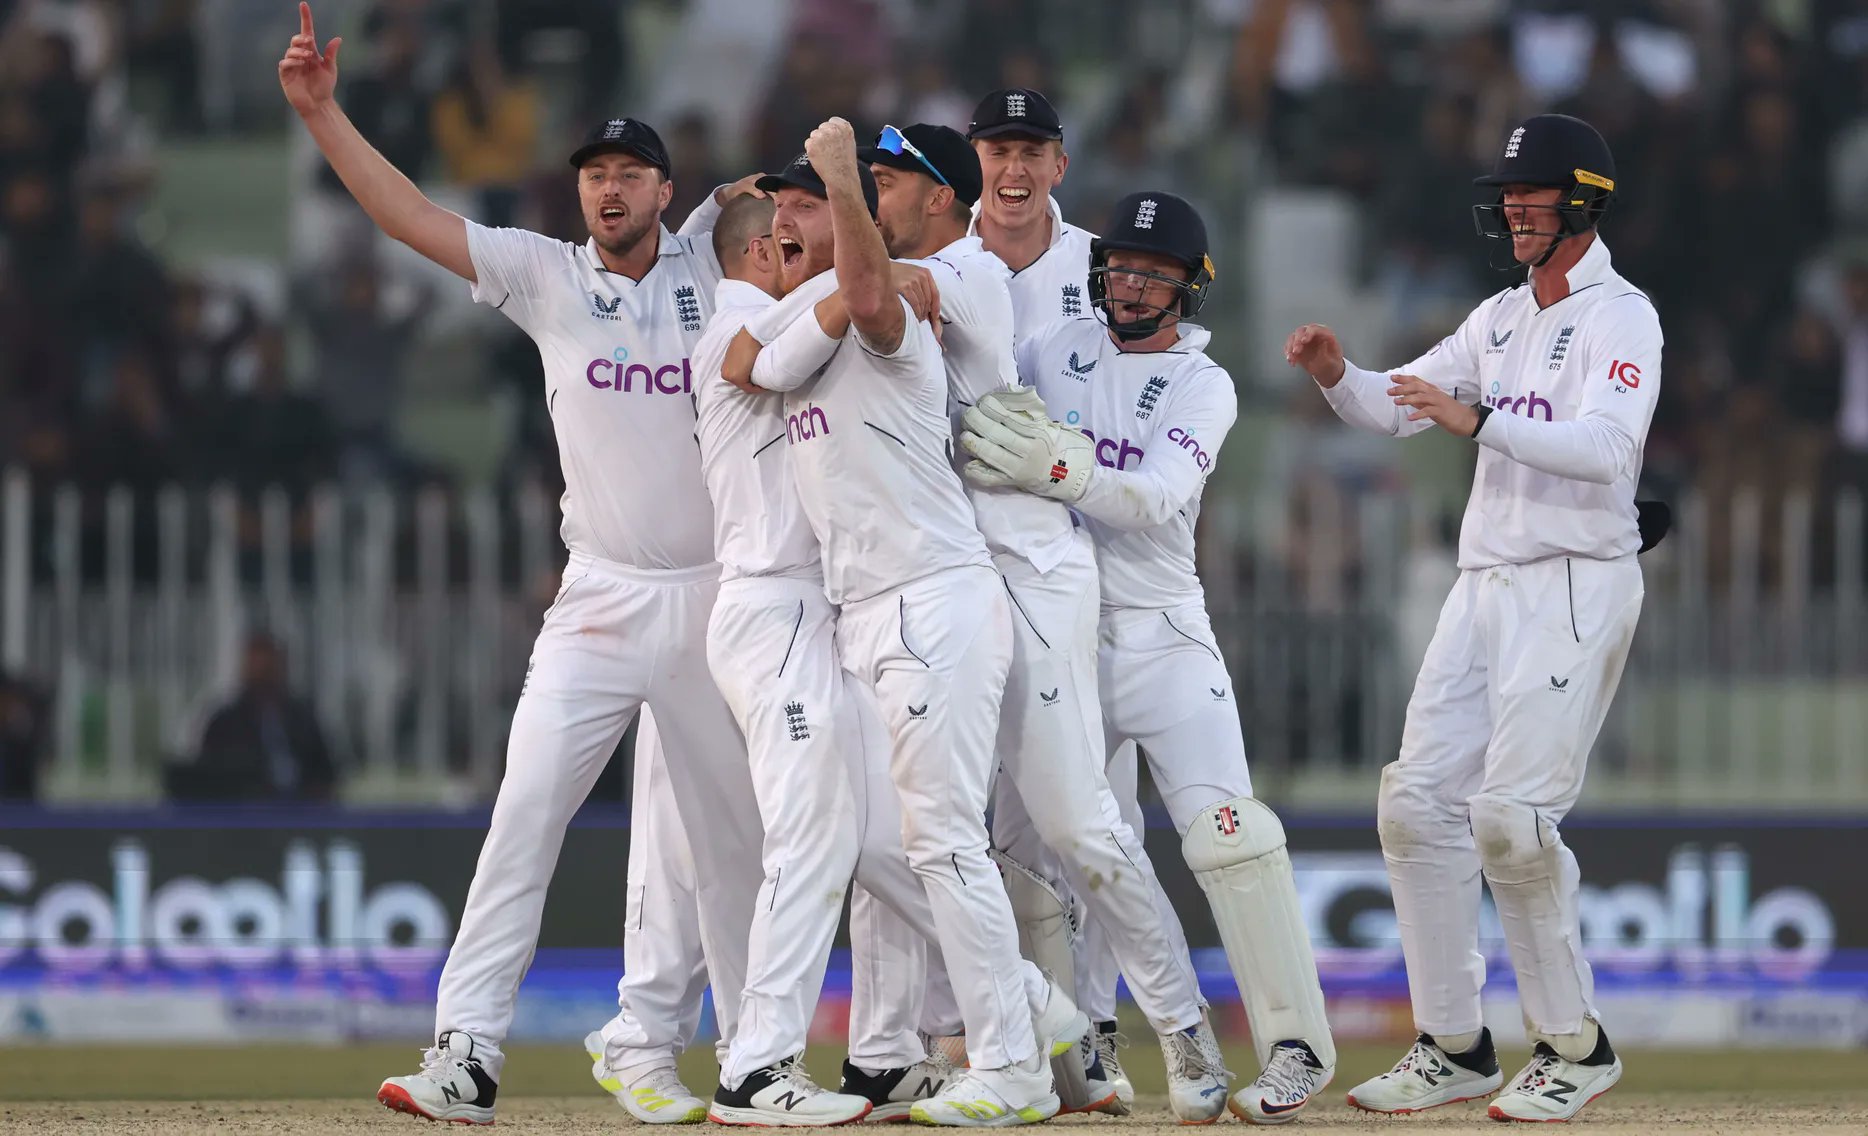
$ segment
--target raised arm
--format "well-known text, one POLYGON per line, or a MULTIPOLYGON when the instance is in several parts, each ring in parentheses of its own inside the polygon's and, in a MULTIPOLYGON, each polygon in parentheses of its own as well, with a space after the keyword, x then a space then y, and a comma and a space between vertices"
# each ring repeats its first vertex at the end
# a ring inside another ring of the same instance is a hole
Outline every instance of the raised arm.
POLYGON ((804 146, 813 168, 824 181, 832 216, 835 249, 835 274, 851 322, 866 345, 879 354, 892 355, 900 345, 907 325, 907 311, 898 296, 892 276, 892 265, 882 237, 865 199, 858 169, 853 127, 845 119, 833 117, 815 129, 804 146))
POLYGON ((309 3, 299 4, 300 31, 277 66, 282 89, 329 164, 364 211, 383 232, 472 283, 477 281, 463 218, 431 201, 362 136, 334 98, 341 37, 332 39, 322 51, 317 44, 309 3))

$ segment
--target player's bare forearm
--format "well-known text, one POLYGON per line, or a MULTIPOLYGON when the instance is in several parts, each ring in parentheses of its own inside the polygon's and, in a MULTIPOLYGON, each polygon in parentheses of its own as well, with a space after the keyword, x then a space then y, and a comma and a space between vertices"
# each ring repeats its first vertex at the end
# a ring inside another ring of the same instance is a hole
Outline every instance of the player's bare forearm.
POLYGON ((432 201, 364 138, 336 102, 330 99, 301 117, 318 148, 363 210, 384 233, 468 281, 476 281, 464 219, 432 201))
POLYGON ((886 354, 895 351, 905 331, 906 315, 897 297, 890 261, 880 231, 869 214, 859 182, 852 176, 846 185, 830 185, 829 191, 836 245, 836 269, 839 287, 849 318, 872 347, 886 354))

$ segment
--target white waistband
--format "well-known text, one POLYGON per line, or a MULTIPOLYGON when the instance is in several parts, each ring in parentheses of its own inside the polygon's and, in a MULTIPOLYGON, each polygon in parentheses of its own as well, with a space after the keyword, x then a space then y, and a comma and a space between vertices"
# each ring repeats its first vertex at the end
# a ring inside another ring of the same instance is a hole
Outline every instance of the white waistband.
POLYGON ((721 569, 716 561, 690 567, 665 569, 645 569, 573 551, 568 556, 567 569, 581 569, 591 575, 656 586, 680 586, 717 580, 721 569))

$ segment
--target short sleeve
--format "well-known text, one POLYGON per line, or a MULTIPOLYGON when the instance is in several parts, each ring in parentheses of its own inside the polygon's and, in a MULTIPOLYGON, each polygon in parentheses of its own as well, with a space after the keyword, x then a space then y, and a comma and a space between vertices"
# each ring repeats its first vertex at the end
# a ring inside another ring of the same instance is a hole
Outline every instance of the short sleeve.
POLYGON ((466 224, 469 251, 477 279, 471 289, 472 299, 517 317, 518 313, 508 307, 515 296, 520 308, 542 296, 553 273, 559 269, 570 245, 523 229, 487 227, 468 220, 466 224))

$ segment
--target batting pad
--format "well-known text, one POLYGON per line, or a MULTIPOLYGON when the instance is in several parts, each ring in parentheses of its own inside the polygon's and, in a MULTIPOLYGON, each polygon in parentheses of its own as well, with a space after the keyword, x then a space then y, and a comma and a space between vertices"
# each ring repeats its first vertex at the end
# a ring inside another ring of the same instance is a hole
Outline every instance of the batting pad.
POLYGON ((1207 897, 1247 1013, 1253 1044, 1262 1069, 1274 1043, 1287 1040, 1304 1040, 1327 1068, 1334 1068, 1336 1059, 1314 957, 1297 897, 1282 823, 1270 808, 1254 798, 1240 797, 1214 803, 1200 813, 1183 839, 1183 855, 1207 897))
MULTIPOLYGON (((1071 907, 1048 880, 996 849, 989 852, 1001 871, 1017 927, 1021 953, 1068 991, 1075 990, 1073 948, 1078 922, 1071 907)), ((1081 1043, 1076 1048, 1051 1060, 1056 1090, 1064 1109, 1077 1111, 1088 1107, 1091 1102, 1086 1070, 1093 1048, 1081 1043)))

